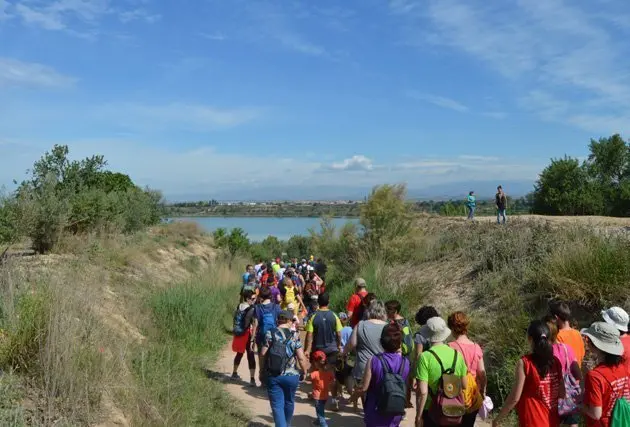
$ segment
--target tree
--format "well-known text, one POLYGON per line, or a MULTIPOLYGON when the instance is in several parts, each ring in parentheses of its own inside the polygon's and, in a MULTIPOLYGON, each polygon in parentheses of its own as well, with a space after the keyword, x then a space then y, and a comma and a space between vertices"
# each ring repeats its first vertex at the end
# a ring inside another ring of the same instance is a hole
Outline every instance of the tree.
POLYGON ((608 138, 600 138, 598 141, 592 140, 589 146, 591 154, 589 156, 586 166, 590 176, 598 185, 605 202, 605 209, 603 213, 607 215, 621 216, 628 215, 630 207, 630 199, 624 196, 624 191, 622 187, 628 188, 630 177, 630 148, 620 135, 616 134, 608 138))
POLYGON ((213 236, 215 243, 218 247, 226 250, 230 269, 236 255, 245 253, 249 250, 250 244, 247 234, 242 228, 233 228, 228 234, 226 228, 218 228, 213 232, 213 236))
POLYGON ((406 187, 403 183, 396 185, 385 185, 374 188, 368 200, 361 208, 361 223, 364 228, 364 240, 368 251, 387 260, 395 255, 401 247, 400 243, 407 237, 412 225, 412 218, 410 207, 406 201, 406 187))
POLYGON ((280 257, 284 251, 284 246, 282 242, 278 238, 274 236, 267 236, 261 243, 261 245, 265 251, 265 253, 270 254, 272 258, 280 257))
POLYGON ((553 215, 587 215, 600 214, 603 207, 603 200, 595 185, 590 181, 586 166, 581 164, 578 159, 565 156, 561 159, 552 159, 551 164, 542 171, 536 184, 533 199, 535 213, 553 215))
POLYGON ((286 251, 289 257, 294 258, 298 258, 307 257, 311 252, 311 246, 312 240, 310 237, 304 236, 294 235, 289 239, 287 243, 287 247, 286 251))

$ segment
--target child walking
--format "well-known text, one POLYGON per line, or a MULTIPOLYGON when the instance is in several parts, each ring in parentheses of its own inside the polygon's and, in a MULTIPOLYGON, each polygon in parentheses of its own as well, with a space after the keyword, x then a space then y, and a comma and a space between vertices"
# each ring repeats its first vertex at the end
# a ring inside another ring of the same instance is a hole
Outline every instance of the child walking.
POLYGON ((326 354, 322 351, 315 351, 312 356, 313 362, 313 372, 310 374, 313 388, 312 396, 315 401, 316 417, 316 421, 312 424, 322 427, 328 427, 328 426, 325 416, 325 407, 331 390, 335 385, 335 379, 334 374, 330 367, 327 367, 327 363, 326 354))

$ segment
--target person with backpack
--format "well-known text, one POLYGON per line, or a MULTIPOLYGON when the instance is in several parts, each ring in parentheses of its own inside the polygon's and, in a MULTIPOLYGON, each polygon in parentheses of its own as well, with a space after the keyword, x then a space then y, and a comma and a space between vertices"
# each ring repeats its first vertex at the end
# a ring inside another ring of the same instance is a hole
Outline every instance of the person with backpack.
POLYGON ((282 282, 282 288, 280 288, 280 292, 282 296, 282 301, 281 306, 283 310, 287 310, 288 306, 292 304, 294 308, 293 309, 295 315, 297 315, 302 309, 306 312, 306 308, 298 292, 298 290, 294 283, 289 277, 285 277, 282 282))
POLYGON ((572 348, 579 364, 580 368, 585 354, 585 348, 584 343, 579 331, 571 327, 571 311, 569 307, 566 303, 560 301, 552 303, 549 308, 550 315, 555 318, 558 328, 557 342, 566 344, 572 348))
POLYGON ((430 349, 423 351, 416 365, 415 376, 419 383, 416 401, 416 427, 436 427, 448 425, 460 425, 466 412, 463 390, 467 388, 467 368, 464 360, 459 353, 444 343, 451 335, 451 331, 442 317, 431 317, 421 329, 421 333, 431 344, 430 349))
POLYGON ((468 316, 462 312, 455 312, 448 317, 447 324, 450 329, 455 340, 449 343, 449 346, 460 353, 467 367, 467 387, 464 391, 464 395, 467 412, 462 419, 461 427, 474 427, 478 412, 482 404, 485 397, 487 382, 487 378, 483 356, 483 352, 480 346, 468 338, 468 330, 470 323, 468 316))
POLYGON ((495 202, 497 209, 497 224, 505 224, 507 220, 507 213, 506 215, 507 207, 507 196, 504 191, 500 184, 497 188, 497 192, 495 196, 495 202), (502 222, 500 221, 502 217, 502 222))
POLYGON ((569 345, 558 342, 557 338, 558 334, 557 324, 552 316, 546 316, 544 320, 549 328, 550 334, 549 340, 553 347, 553 354, 560 362, 562 368, 562 372, 566 395, 565 399, 560 399, 559 404, 560 424, 571 427, 578 427, 580 422, 579 411, 579 407, 582 392, 580 386, 582 379, 582 373, 578 363, 577 358, 573 350, 569 345))
MULTIPOLYGON (((363 378, 367 363, 370 358, 376 355, 384 352, 381 342, 381 338, 383 329, 387 324, 387 316, 384 305, 381 301, 376 300, 372 302, 367 311, 368 320, 362 321, 355 327, 349 341, 346 345, 343 351, 343 355, 349 355, 352 351, 356 351, 355 365, 353 369, 352 375, 357 386, 361 387, 361 382, 363 378)), ((353 402, 356 409, 356 398, 353 402)))
POLYGON ((363 314, 360 310, 362 303, 363 298, 368 294, 366 287, 367 286, 365 280, 361 278, 357 278, 355 281, 355 292, 350 298, 347 304, 346 309, 348 315, 350 319, 350 325, 353 329, 362 319, 362 314, 363 314))
POLYGON ((249 275, 248 279, 247 284, 244 284, 241 289, 241 302, 244 302, 245 300, 244 296, 244 292, 249 291, 255 293, 256 289, 257 289, 256 276, 254 275, 249 275))
POLYGON ((530 323, 527 332, 531 353, 524 356, 517 362, 513 387, 497 417, 493 421, 493 427, 498 427, 516 406, 520 427, 556 427, 560 425, 560 420, 558 407, 559 399, 565 398, 565 389, 560 361, 553 355, 553 348, 549 338, 551 333, 545 322, 541 320, 535 320, 530 323))
POLYGON ((260 369, 265 372, 267 391, 274 421, 275 427, 290 427, 294 412, 295 396, 301 377, 305 371, 307 361, 302 348, 302 344, 290 330, 293 314, 286 311, 280 311, 277 318, 278 325, 265 333, 262 345, 261 355, 264 361, 260 369))
POLYGON ((243 291, 243 302, 239 304, 235 311, 233 325, 233 336, 232 349, 236 354, 234 360, 233 372, 231 378, 233 380, 241 380, 237 372, 244 354, 247 353, 247 357, 250 374, 250 386, 256 387, 255 377, 256 361, 254 352, 249 344, 250 340, 255 310, 253 306, 257 298, 254 292, 250 290, 243 291))
MULTIPOLYGON (((439 317, 437 310, 432 306, 422 306, 417 312, 414 319, 421 329, 415 333, 413 337, 414 343, 414 347, 411 355, 412 369, 413 374, 417 371, 417 365, 420 360, 421 355, 423 351, 428 350, 431 346, 431 344, 427 338, 423 336, 420 332, 429 319, 435 317, 439 317)), ((410 375, 411 390, 417 390, 417 380, 415 375, 410 375)))
MULTIPOLYGON (((251 338, 250 345, 252 352, 255 345, 258 349, 259 355, 259 365, 263 367, 263 360, 262 349, 265 337, 268 332, 276 328, 278 316, 281 310, 279 305, 271 301, 272 297, 271 290, 267 288, 263 288, 260 293, 259 297, 261 302, 255 306, 254 322, 252 327, 254 331, 251 338)), ((263 388, 266 384, 266 372, 262 367, 259 371, 259 379, 263 388)))
MULTIPOLYGON (((305 328, 306 333, 305 346, 305 353, 311 356, 318 351, 322 351, 326 356, 327 363, 333 368, 337 365, 339 354, 342 350, 341 341, 341 332, 343 327, 339 318, 335 313, 329 310, 329 294, 323 294, 318 296, 318 304, 319 308, 310 318, 305 328)), ((339 409, 336 388, 333 392, 332 404, 335 410, 339 409)))
POLYGON ((587 427, 620 427, 630 425, 630 376, 623 359, 624 347, 621 341, 619 331, 613 326, 605 322, 596 322, 586 329, 582 329, 581 334, 586 338, 589 349, 595 355, 597 364, 595 368, 586 374, 584 389, 584 406, 583 410, 587 427))
MULTIPOLYGON (((411 361, 414 346, 410 322, 400 314, 402 307, 400 302, 396 300, 390 300, 385 303, 388 319, 391 322, 399 325, 403 334, 403 339, 401 347, 401 351, 403 356, 408 358, 411 361)), ((412 408, 413 406, 411 402, 411 394, 413 383, 413 376, 408 376, 407 399, 407 408, 412 408)))
POLYGON ((365 394, 364 415, 365 427, 399 427, 405 413, 407 398, 407 378, 410 372, 410 361, 401 353, 403 338, 403 334, 399 325, 395 323, 390 323, 383 327, 380 342, 384 351, 371 357, 367 362, 364 374, 360 386, 354 390, 353 397, 355 401, 365 394))

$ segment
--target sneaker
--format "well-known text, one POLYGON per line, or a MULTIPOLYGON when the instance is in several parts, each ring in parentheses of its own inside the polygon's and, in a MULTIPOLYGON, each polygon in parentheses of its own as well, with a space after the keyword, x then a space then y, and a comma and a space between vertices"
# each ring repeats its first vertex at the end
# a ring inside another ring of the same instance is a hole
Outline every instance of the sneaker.
POLYGON ((231 379, 235 381, 237 381, 241 379, 239 375, 237 374, 239 373, 234 373, 231 375, 231 379))
POLYGON ((250 384, 249 382, 250 387, 257 387, 257 385, 255 379, 251 378, 253 379, 250 379, 250 384))

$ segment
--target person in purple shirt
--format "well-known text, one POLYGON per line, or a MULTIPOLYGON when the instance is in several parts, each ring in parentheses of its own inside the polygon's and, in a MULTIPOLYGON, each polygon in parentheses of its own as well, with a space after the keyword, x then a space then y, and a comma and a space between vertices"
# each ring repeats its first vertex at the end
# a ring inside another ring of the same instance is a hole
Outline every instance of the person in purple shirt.
POLYGON ((358 398, 366 392, 364 411, 364 421, 366 427, 399 427, 404 416, 381 415, 377 409, 377 401, 380 387, 384 374, 384 370, 381 359, 386 363, 392 372, 400 372, 402 367, 402 374, 405 379, 408 377, 410 369, 408 358, 403 357, 401 350, 403 338, 403 334, 400 326, 394 323, 384 327, 381 339, 381 343, 385 352, 373 357, 368 360, 361 385, 361 388, 355 389, 353 398, 358 398))

